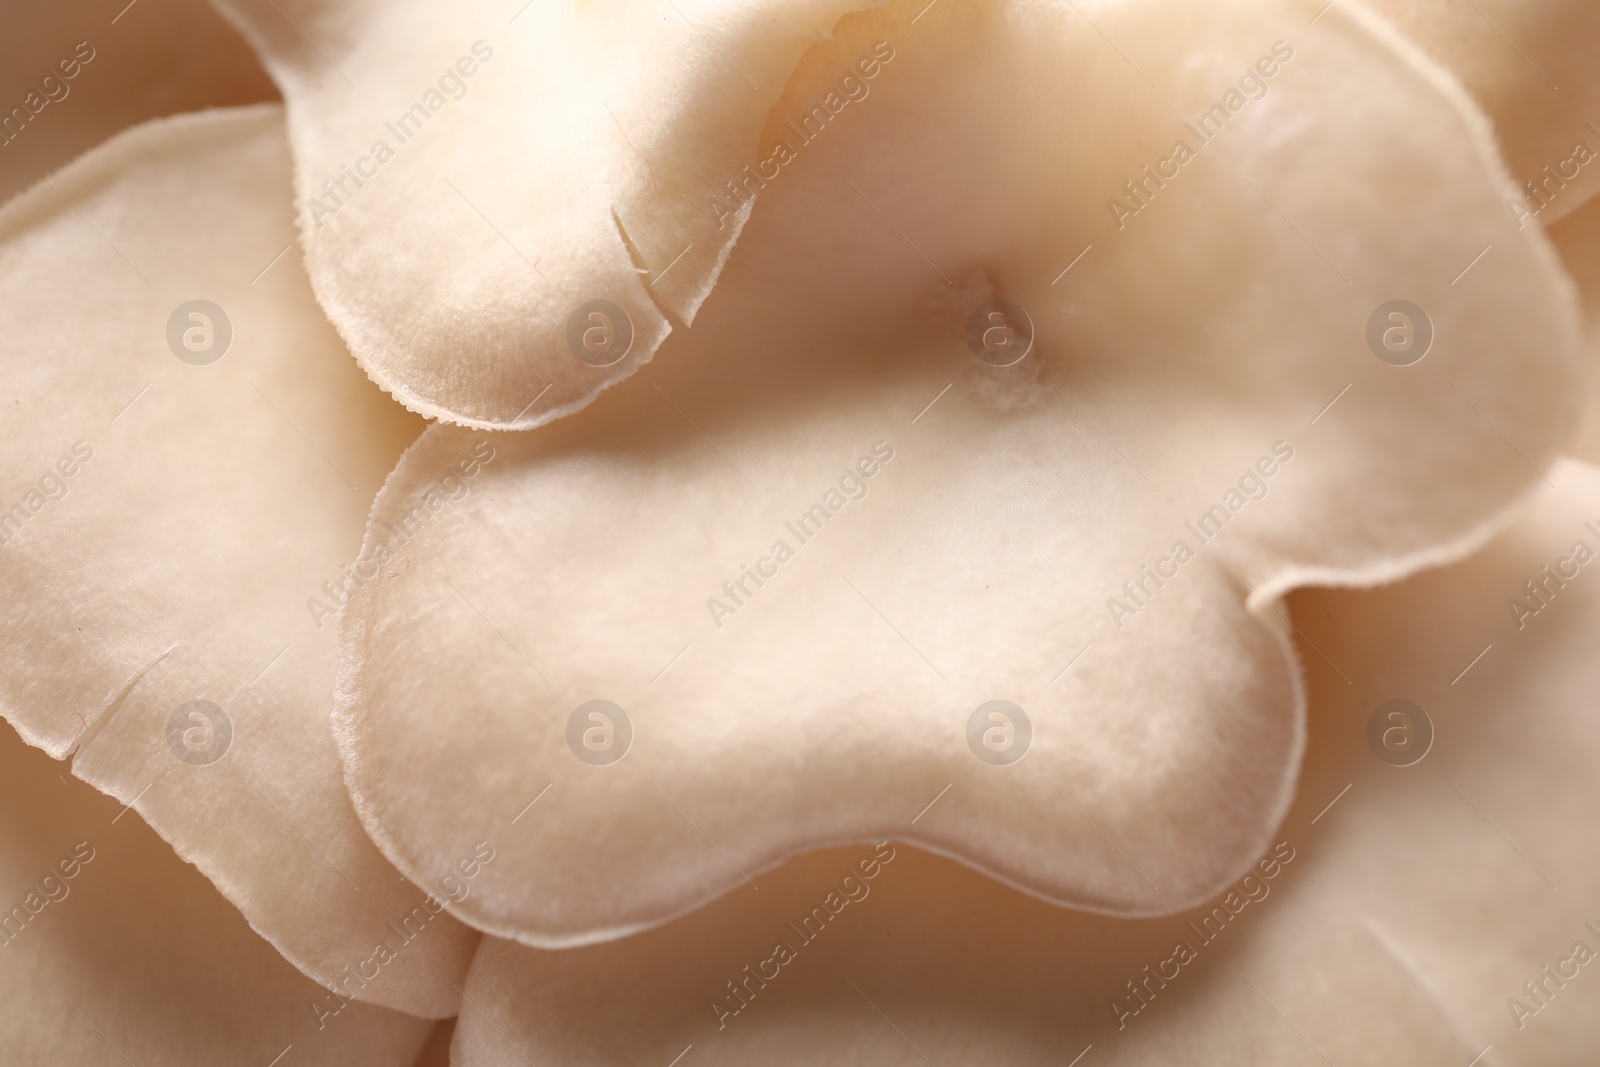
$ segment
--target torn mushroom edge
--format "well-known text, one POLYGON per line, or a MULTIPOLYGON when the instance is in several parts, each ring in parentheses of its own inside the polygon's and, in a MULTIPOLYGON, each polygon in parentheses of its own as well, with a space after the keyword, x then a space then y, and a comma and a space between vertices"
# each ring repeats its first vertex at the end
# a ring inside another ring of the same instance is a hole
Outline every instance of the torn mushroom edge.
MULTIPOLYGON (((1477 524, 1436 544, 1352 568, 1280 562, 1240 600, 1246 610, 1277 639, 1286 659, 1292 690, 1289 711, 1294 720, 1293 750, 1275 800, 1259 835, 1263 847, 1292 806, 1307 735, 1307 701, 1303 666, 1281 605, 1288 593, 1303 587, 1372 588, 1394 583, 1424 570, 1455 563, 1476 553, 1508 528, 1538 490, 1536 469, 1523 489, 1477 524)), ((338 615, 338 669, 332 723, 355 808, 379 849, 404 873, 414 866, 397 836, 386 828, 359 790, 361 759, 353 718, 361 697, 366 628, 364 614, 371 602, 372 586, 356 589, 338 615)), ((1513 192, 1516 184, 1501 156, 1491 122, 1461 81, 1381 17, 1354 0, 1328 14, 1345 19, 1400 61, 1400 65, 1455 108, 1487 177, 1513 192)), ((709 905, 734 889, 730 888, 656 919, 558 936, 542 936, 474 914, 474 908, 459 909, 461 921, 488 934, 540 949, 556 950, 608 942, 666 924, 709 905)), ((1211 899, 1238 874, 1231 869, 1206 888, 1164 907, 1125 907, 1056 897, 994 873, 949 849, 903 837, 905 843, 962 864, 1027 895, 1054 905, 1120 918, 1150 918, 1181 912, 1211 899)), ((1577 290, 1542 225, 1523 231, 1570 313, 1574 344, 1584 349, 1577 290)), ((372 525, 380 510, 409 491, 407 467, 436 431, 431 427, 409 447, 375 498, 361 552, 369 549, 372 525)), ((530 429, 582 408, 602 389, 627 379, 623 377, 597 388, 589 398, 515 426, 458 421, 452 425, 489 432, 530 429)), ((847 837, 820 839, 753 872, 762 874, 807 851, 862 843, 847 837)), ((716 269, 704 286, 708 295, 737 241, 737 233, 724 247, 716 269)), ((1236 587, 1242 576, 1228 572, 1236 587)), ((1243 871, 1255 855, 1237 865, 1243 871)))
MULTIPOLYGON (((730 234, 722 243, 714 265, 689 298, 682 320, 658 295, 647 279, 648 271, 636 262, 614 203, 607 205, 613 226, 609 236, 619 252, 641 278, 641 284, 666 327, 656 344, 640 350, 640 355, 624 373, 608 377, 572 401, 534 415, 521 416, 509 422, 474 417, 446 408, 398 382, 390 382, 382 371, 371 364, 365 353, 392 347, 386 343, 371 343, 361 313, 340 297, 313 234, 309 208, 311 176, 300 158, 302 111, 294 65, 280 61, 244 17, 226 0, 212 0, 213 7, 246 40, 282 95, 291 152, 297 230, 306 268, 319 304, 363 372, 377 386, 407 410, 431 420, 472 429, 490 431, 523 431, 537 428, 584 409, 605 390, 630 379, 650 363, 680 321, 687 328, 713 290, 753 210, 754 198, 736 211, 730 234)), ((839 23, 850 14, 877 7, 886 0, 861 0, 862 5, 843 14, 817 43, 830 42, 839 23)), ((751 132, 752 147, 758 146, 762 125, 751 132)))
MULTIPOLYGON (((268 102, 234 107, 210 108, 155 118, 120 131, 0 205, 0 248, 20 232, 41 224, 70 205, 52 184, 59 180, 102 185, 116 181, 126 171, 131 145, 143 156, 172 146, 191 147, 190 134, 209 125, 237 128, 255 121, 281 119, 282 103, 268 102)), ((242 916, 250 929, 304 976, 331 992, 340 993, 332 978, 323 978, 309 963, 258 924, 239 902, 247 897, 236 880, 222 870, 212 871, 195 858, 196 850, 183 847, 149 819, 139 796, 130 798, 105 789, 76 773, 75 755, 100 732, 150 668, 174 650, 169 649, 133 672, 112 701, 64 747, 52 745, 9 708, 0 708, 0 715, 26 744, 67 765, 74 778, 133 809, 179 859, 196 869, 242 916)), ((403 1014, 424 1018, 449 1018, 459 1013, 459 1008, 447 1014, 420 1016, 411 1011, 359 996, 354 999, 403 1014)))

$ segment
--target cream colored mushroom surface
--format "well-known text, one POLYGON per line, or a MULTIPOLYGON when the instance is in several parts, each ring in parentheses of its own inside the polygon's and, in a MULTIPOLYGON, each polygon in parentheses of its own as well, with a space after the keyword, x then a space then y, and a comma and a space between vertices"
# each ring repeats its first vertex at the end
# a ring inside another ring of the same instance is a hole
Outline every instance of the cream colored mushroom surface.
POLYGON ((291 1063, 333 1066, 406 1067, 431 1035, 432 1023, 409 1015, 340 999, 303 975, 248 926, 236 908, 124 805, 63 774, 64 767, 23 743, 8 726, 0 725, 0 1025, 0 1044, 8 1066, 159 1064, 169 1067, 209 1067, 221 1063, 291 1063))
POLYGON ((1599 1042, 1600 873, 1589 846, 1600 738, 1590 715, 1600 546, 1598 76, 1584 64, 1600 15, 1569 0, 1519 8, 1505 0, 1068 0, 538 0, 224 0, 100 6, 21 13, 0 48, 0 198, 0 272, 0 718, 0 1059, 30 1064, 1021 1063, 1587 1064, 1599 1042))
POLYGON ((1508 211, 1523 225, 1534 219, 1547 225, 1568 216, 1600 191, 1600 71, 1592 61, 1593 43, 1600 35, 1600 7, 1582 0, 1524 3, 1514 0, 1372 0, 1373 7, 1458 76, 1490 115, 1510 168, 1520 187, 1506 202, 1508 211))
POLYGON ((295 250, 281 107, 267 105, 156 121, 124 133, 12 201, 0 213, 0 303, 13 310, 0 370, 10 389, 1 415, 0 577, 7 605, 0 617, 0 711, 27 742, 71 763, 72 772, 138 811, 298 967, 342 994, 431 1017, 452 1016, 476 937, 445 910, 466 891, 453 861, 405 881, 372 844, 354 815, 328 725, 335 661, 333 614, 376 486, 422 425, 365 379, 315 304, 295 250))
POLYGON ((287 100, 296 162, 296 206, 317 295, 367 372, 409 407, 427 416, 479 427, 528 428, 575 410, 649 360, 675 321, 693 323, 750 211, 729 190, 758 150, 761 125, 802 53, 854 5, 843 0, 727 0, 669 5, 641 2, 499 4, 482 0, 442 6, 421 0, 220 0, 261 54, 287 100), (719 216, 705 202, 719 190, 732 198, 719 216))
POLYGON ((361 554, 368 572, 341 618, 337 733, 357 811, 394 864, 416 878, 489 838, 498 855, 458 914, 482 930, 545 948, 594 942, 650 927, 761 883, 764 871, 805 850, 891 838, 940 852, 1046 900, 1096 911, 1143 916, 1192 906, 1240 877, 1266 846, 1290 801, 1304 738, 1302 689, 1276 596, 1304 583, 1371 584, 1464 554, 1491 534, 1573 426, 1590 370, 1572 287, 1538 227, 1519 229, 1502 207, 1508 181, 1484 119, 1456 83, 1380 21, 1339 4, 1310 26, 1298 6, 1148 4, 1075 11, 1050 5, 896 6, 848 17, 805 56, 768 121, 762 145, 785 141, 861 57, 892 49, 866 97, 845 107, 765 186, 713 295, 645 372, 539 432, 494 437, 488 463, 470 429, 431 427, 379 494, 361 554))
POLYGON ((487 937, 474 964, 452 1061, 464 1067, 561 1061, 574 1067, 623 1062, 722 1064, 955 1063, 1067 1064, 1269 1063, 1286 1065, 1491 1064, 1516 1067, 1587 1064, 1600 1041, 1600 868, 1592 845, 1600 734, 1591 712, 1600 666, 1592 652, 1600 635, 1600 469, 1563 460, 1527 511, 1488 547, 1465 562, 1374 591, 1301 591, 1289 599, 1310 690, 1310 743, 1294 803, 1248 871, 1210 900, 1170 917, 1133 922, 1054 908, 945 860, 902 845, 862 845, 806 855, 689 917, 623 941, 553 953, 487 937))

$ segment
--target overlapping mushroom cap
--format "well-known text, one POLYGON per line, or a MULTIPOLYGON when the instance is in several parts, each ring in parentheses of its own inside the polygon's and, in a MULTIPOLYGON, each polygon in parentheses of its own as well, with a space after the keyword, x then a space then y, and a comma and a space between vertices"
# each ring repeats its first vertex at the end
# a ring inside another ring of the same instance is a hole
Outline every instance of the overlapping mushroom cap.
MULTIPOLYGON (((1400 808, 1432 828, 1464 815, 1423 790, 1342 800, 1359 832, 1296 864, 1358 740, 1328 712, 1456 657, 1482 589, 1522 570, 1532 544, 1577 520, 1550 499, 1472 563, 1377 594, 1284 594, 1305 583, 1373 584, 1459 557, 1487 540, 1533 486, 1592 505, 1594 471, 1553 463, 1591 385, 1578 304, 1544 224, 1593 305, 1587 170, 1534 222, 1514 202, 1589 99, 1581 71, 1547 111, 1529 74, 1442 6, 1395 15, 1469 90, 1357 4, 892 3, 485 5, 228 1, 288 98, 288 128, 276 106, 186 117, 126 133, 0 211, 0 293, 27 312, 6 352, 0 571, 15 609, 0 620, 0 709, 24 737, 142 815, 321 990, 292 1030, 344 1026, 307 1058, 406 1059, 427 1031, 352 998, 435 1018, 468 1006, 457 1061, 677 1056, 680 1040, 738 1062, 784 1058, 825 1019, 823 1055, 1014 1052, 1043 1060, 1172 1005, 1176 1022, 1119 1046, 1127 1063, 1184 1051, 1366 1054, 1295 1010, 1320 995, 1418 1059, 1473 1056, 1485 1039, 1558 1058, 1593 1045, 1587 1022, 1552 1011, 1532 1038, 1496 1019, 1503 980, 1572 915, 1501 925, 1478 956, 1452 946, 1485 908, 1543 890, 1527 875, 1490 884, 1463 832, 1413 855, 1403 833, 1371 829, 1400 808), (1168 914, 1226 925, 1278 877, 1279 917, 1210 979, 1170 994, 1149 972, 1172 963, 1167 921, 1100 917, 1168 914), (890 895, 881 923, 810 976, 771 1022, 766 983, 811 967, 813 931, 866 910, 890 895), (1395 864, 1445 902, 1430 913, 1382 898, 1395 864), (1300 658, 1309 661, 1322 746, 1306 766, 1300 658), (1314 944, 1332 966, 1307 978, 1267 948, 1314 944), (436 419, 367 504, 421 424, 363 380, 357 364, 404 405, 436 419), (782 914, 800 944, 752 950, 782 914), (1089 998, 1063 1044, 1061 989, 1089 998), (1455 613, 1436 641, 1414 638, 1440 603, 1455 613)), ((1592 748, 1574 709, 1584 661, 1570 632, 1538 642, 1461 711, 1462 770, 1502 799, 1592 748), (1489 704, 1531 699, 1556 747, 1517 746, 1489 704)), ((258 998, 268 1024, 172 1040, 173 1060, 251 1054, 304 982, 259 966, 260 946, 210 918, 206 928, 253 977, 223 990, 181 950, 154 949, 161 994, 205 996, 223 1016, 258 998)), ((162 856, 96 899, 97 935, 166 886, 162 856)), ((172 1023, 93 998, 140 1047, 160 1047, 172 1023)), ((1576 794, 1529 850, 1558 853, 1587 799, 1576 794)), ((1554 8, 1494 32, 1552 39, 1554 8)), ((28 1003, 92 1022, 70 989, 28 1003)), ((1474 782, 1446 781, 1496 832, 1474 782)), ((8 879, 33 863, 13 840, 0 860, 8 879)), ((22 1026, 31 1055, 59 1055, 59 1045, 22 1026)), ((1533 592, 1516 621, 1559 615, 1533 592)), ((51 942, 43 967, 82 952, 51 942)))
POLYGON ((8 1064, 192 1064, 288 1062, 339 1067, 355 1063, 376 1067, 412 1065, 433 1025, 412 1015, 342 1000, 304 976, 252 931, 238 911, 124 805, 60 774, 60 767, 0 725, 0 999, 0 1044, 8 1064))
POLYGON ((20 5, 11 11, 0 47, 0 97, 6 109, 0 122, 0 201, 10 198, 120 131, 153 118, 218 106, 236 106, 272 100, 277 96, 270 79, 253 58, 249 46, 205 0, 167 0, 159 4, 137 4, 122 0, 85 0, 81 3, 20 5))
POLYGON ((1302 741, 1299 685, 1274 597, 1304 582, 1372 583, 1467 550, 1532 483, 1574 421, 1588 368, 1570 285, 1538 229, 1517 229, 1489 130, 1453 81, 1375 19, 1340 6, 1308 26, 1296 6, 1116 5, 1084 11, 1021 3, 988 9, 897 6, 848 17, 800 63, 760 142, 789 146, 693 328, 668 339, 651 369, 560 424, 494 443, 494 464, 477 470, 471 431, 435 426, 408 454, 378 500, 362 554, 377 577, 360 583, 342 621, 338 733, 358 811, 402 871, 425 870, 493 831, 508 843, 461 914, 482 929, 545 947, 616 937, 760 884, 760 871, 809 848, 894 837, 945 853, 1049 900, 1128 915, 1170 911, 1208 896, 1253 861, 1288 804, 1302 741), (826 118, 829 97, 860 58, 884 55, 869 94, 826 118), (1025 96, 1031 105, 1000 128, 987 118, 1025 96), (450 504, 449 481, 472 471, 472 494, 450 504), (1115 85, 1115 110, 1080 106, 1115 85))
POLYGON ((18 314, 0 358, 0 374, 11 386, 0 450, 6 477, 0 523, 0 575, 8 594, 0 624, 0 709, 26 741, 73 763, 73 772, 137 810, 236 905, 297 966, 340 993, 436 1018, 451 1014, 476 935, 443 911, 456 860, 409 883, 379 854, 354 817, 327 724, 335 661, 331 616, 375 488, 422 423, 383 396, 355 366, 314 303, 294 250, 281 108, 271 105, 157 121, 119 136, 0 210, 0 300, 18 314), (394 962, 372 963, 379 943, 400 949, 394 962))
POLYGON ((676 319, 689 324, 709 293, 750 209, 735 198, 720 218, 704 205, 753 160, 762 123, 803 51, 858 2, 713 0, 665 6, 641 2, 497 4, 318 0, 221 0, 256 45, 287 98, 297 171, 298 209, 312 283, 329 315, 369 374, 407 406, 428 416, 480 427, 528 428, 574 410, 649 360, 676 319), (586 361, 575 358, 569 335, 582 336, 598 300, 626 311, 627 333, 590 347, 586 361))
POLYGON ((1600 74, 1591 60, 1592 44, 1600 35, 1600 8, 1580 0, 1528 4, 1490 0, 1373 0, 1373 7, 1458 76, 1490 116, 1519 189, 1507 202, 1507 209, 1522 225, 1535 218, 1547 226, 1569 215, 1600 190, 1600 74))
POLYGON ((1475 1056, 1515 1065, 1584 1063, 1599 1042, 1600 870, 1591 841, 1600 735, 1591 713, 1600 635, 1599 469, 1565 460, 1512 527, 1469 561, 1376 591, 1306 591, 1289 598, 1310 689, 1310 744, 1296 802, 1249 871, 1199 907, 1161 919, 1127 921, 1057 909, 906 846, 860 846, 814 854, 692 916, 622 941, 553 953, 487 937, 474 963, 453 1059, 465 1067, 556 1061, 577 1066, 683 1059, 703 1064, 1000 1062, 1026 1064, 1095 1063, 1470 1064, 1475 1056), (1513 593, 1537 613, 1520 617, 1506 605, 1513 593), (1522 587, 1531 578, 1544 588, 1537 603, 1522 587))

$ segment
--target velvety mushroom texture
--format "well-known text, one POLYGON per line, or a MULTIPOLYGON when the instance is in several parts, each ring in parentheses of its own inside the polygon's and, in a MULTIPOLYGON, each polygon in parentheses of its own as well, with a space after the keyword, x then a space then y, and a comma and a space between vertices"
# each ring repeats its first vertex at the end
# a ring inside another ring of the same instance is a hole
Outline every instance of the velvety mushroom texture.
POLYGON ((546 947, 596 941, 666 921, 731 890, 754 897, 763 870, 805 849, 892 837, 944 853, 1050 900, 1124 915, 1191 906, 1244 873, 1288 805, 1303 732, 1299 684, 1275 597, 1299 582, 1378 582, 1477 545, 1572 425, 1587 365, 1571 290, 1539 229, 1518 230, 1501 203, 1508 185, 1481 117, 1451 80, 1374 18, 1336 6, 1311 27, 1296 5, 1155 3, 1074 10, 1044 4, 901 6, 848 17, 801 62, 761 142, 787 138, 869 57, 878 65, 866 98, 848 104, 771 179, 694 331, 674 334, 650 371, 538 433, 481 438, 456 427, 431 427, 379 494, 361 558, 367 574, 342 616, 338 735, 357 811, 402 872, 433 871, 487 839, 498 851, 458 913, 481 929, 546 947), (1219 101, 1228 122, 1203 145, 1187 127, 1219 101), (1140 178, 1167 158, 1175 177, 1140 178))
POLYGON ((1593 61, 1593 43, 1600 38, 1600 6, 1586 0, 1547 0, 1531 4, 1518 0, 1372 0, 1373 5, 1410 37, 1458 75, 1490 115, 1512 171, 1523 188, 1507 200, 1507 208, 1520 222, 1535 217, 1548 224, 1573 212, 1600 189, 1600 69, 1593 61))
POLYGON ((1198 909, 1159 920, 1123 921, 1052 908, 946 861, 907 848, 862 846, 807 855, 762 879, 761 892, 736 894, 676 923, 610 944, 550 953, 487 937, 475 962, 453 1051, 459 1067, 558 1062, 576 1067, 625 1062, 690 1064, 1069 1064, 1122 1065, 1209 1063, 1465 1066, 1492 1044, 1486 1063, 1547 1067, 1590 1063, 1600 1036, 1600 867, 1593 845, 1593 812, 1600 803, 1600 731, 1590 710, 1600 678, 1600 582, 1588 572, 1599 564, 1600 471, 1567 461, 1512 528, 1470 561, 1376 591, 1305 591, 1290 598, 1311 689, 1309 751, 1296 802, 1251 873, 1198 909), (1543 608, 1520 618, 1506 606, 1548 567, 1570 577, 1547 583, 1543 608))
POLYGON ((363 1004, 345 1004, 298 972, 250 928, 238 911, 138 818, 114 800, 62 774, 64 767, 24 744, 8 726, 0 725, 0 1001, 0 1043, 9 1067, 46 1067, 126 1064, 207 1067, 222 1063, 267 1064, 282 1055, 284 1063, 402 1067, 412 1063, 433 1028, 427 1021, 363 1004))
POLYGON ((123 134, 10 203, 0 215, 0 299, 12 312, 0 373, 10 388, 0 422, 0 579, 8 608, 0 617, 0 710, 26 740, 58 758, 74 754, 72 772, 137 809, 296 965, 347 994, 433 1017, 454 1014, 458 997, 448 982, 463 974, 477 936, 442 911, 450 865, 407 883, 371 844, 353 813, 328 725, 335 657, 331 615, 375 488, 421 424, 366 381, 317 308, 295 251, 281 108, 272 105, 158 121, 123 134), (371 963, 378 943, 400 942, 397 960, 371 963), (387 924, 409 924, 421 932, 403 941, 387 924))
POLYGON ((717 276, 749 209, 740 205, 722 218, 706 211, 706 196, 754 156, 761 124, 802 52, 859 0, 688 0, 667 6, 642 0, 505 4, 480 0, 443 6, 422 0, 220 0, 257 46, 288 101, 301 223, 313 285, 332 319, 372 377, 416 412, 472 426, 525 429, 577 408, 648 360, 671 328, 668 315, 690 323, 717 276))

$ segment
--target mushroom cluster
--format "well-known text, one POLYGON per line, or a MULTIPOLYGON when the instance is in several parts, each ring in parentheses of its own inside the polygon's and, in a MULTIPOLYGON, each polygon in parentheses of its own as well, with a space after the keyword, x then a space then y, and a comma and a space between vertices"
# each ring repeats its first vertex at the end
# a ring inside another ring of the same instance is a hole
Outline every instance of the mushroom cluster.
POLYGON ((1572 1, 1217 0, 585 0, 188 0, 30 12, 12 41, 0 184, 0 592, 0 1045, 16 1063, 509 1064, 1164 1063, 1585 1064, 1600 1041, 1600 862, 1588 828, 1600 805, 1599 677, 1600 335, 1600 8, 1572 1))

